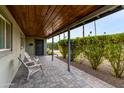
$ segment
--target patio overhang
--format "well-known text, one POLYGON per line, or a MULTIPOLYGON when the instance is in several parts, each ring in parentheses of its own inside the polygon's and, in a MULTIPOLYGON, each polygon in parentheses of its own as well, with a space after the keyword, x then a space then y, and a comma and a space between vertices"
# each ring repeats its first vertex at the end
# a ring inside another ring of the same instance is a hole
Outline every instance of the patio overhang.
MULTIPOLYGON (((95 16, 91 14, 95 12, 97 11, 104 12, 102 11, 109 10, 111 6, 111 8, 115 8, 118 6, 112 6, 94 5, 79 5, 81 6, 75 5, 65 5, 67 6, 62 5, 56 6, 58 5, 40 5, 42 6, 34 5, 25 5, 21 6, 17 5, 13 5, 9 6, 9 4, 7 7, 8 9, 11 13, 22 30, 25 34, 27 36, 39 37, 44 38, 48 38, 52 36, 62 32, 66 30, 70 25, 72 29, 73 28, 81 23, 82 23, 81 19, 83 20, 83 24, 88 18, 88 20, 93 16, 95 16), (92 16, 89 16, 90 15, 92 16)), ((97 16, 97 13, 96 14, 97 16)))
POLYGON ((72 29, 81 25, 88 23, 92 21, 100 18, 110 14, 119 10, 123 8, 123 6, 115 5, 110 5, 106 6, 102 5, 79 5, 81 6, 75 5, 55 5, 39 5, 41 6, 35 5, 25 5, 21 6, 17 5, 13 5, 9 6, 9 4, 7 7, 15 19, 22 30, 25 34, 27 36, 38 37, 45 38, 49 38, 64 32, 68 30, 68 26, 71 30, 72 29))

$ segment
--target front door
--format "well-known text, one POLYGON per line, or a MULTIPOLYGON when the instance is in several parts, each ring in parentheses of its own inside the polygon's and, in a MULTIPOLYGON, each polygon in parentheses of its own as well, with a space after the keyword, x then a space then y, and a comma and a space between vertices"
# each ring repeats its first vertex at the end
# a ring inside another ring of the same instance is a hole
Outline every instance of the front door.
POLYGON ((40 40, 38 39, 36 40, 35 41, 35 55, 38 56, 44 55, 44 40, 40 40))

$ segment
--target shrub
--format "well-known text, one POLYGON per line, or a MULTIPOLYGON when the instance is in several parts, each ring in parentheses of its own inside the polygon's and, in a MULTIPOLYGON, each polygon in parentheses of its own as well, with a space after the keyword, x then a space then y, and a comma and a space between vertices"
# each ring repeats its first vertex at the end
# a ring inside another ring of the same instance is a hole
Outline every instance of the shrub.
POLYGON ((109 61, 111 63, 112 71, 113 75, 118 78, 121 78, 122 75, 124 70, 124 49, 122 44, 115 44, 111 43, 107 45, 106 46, 106 57, 109 61))
POLYGON ((47 48, 47 53, 48 55, 52 55, 52 50, 51 52, 50 48, 47 48))
MULTIPOLYGON (((58 50, 58 43, 56 42, 55 41, 53 45, 55 50, 58 50)), ((52 51, 52 43, 50 42, 47 43, 47 48, 51 49, 52 51)))
MULTIPOLYGON (((124 58, 124 49, 122 48, 124 43, 124 33, 120 34, 110 35, 105 35, 88 37, 73 39, 71 39, 71 61, 73 61, 82 51, 83 53, 87 58, 91 64, 92 68, 96 70, 98 67, 102 62, 102 57, 104 57, 104 55, 107 59, 108 58, 111 63, 114 73, 116 77, 121 77, 121 76, 123 72, 124 65, 123 64, 124 60, 123 56, 124 58)), ((67 46, 68 44, 68 40, 64 39, 65 40, 62 40, 58 42, 59 46, 59 49, 63 56, 63 58, 66 58, 68 51, 67 52, 68 48, 67 46)))
POLYGON ((67 46, 67 40, 65 38, 64 40, 61 40, 58 42, 58 46, 61 53, 64 59, 65 57, 66 59, 68 47, 67 46))
POLYGON ((93 69, 96 70, 98 67, 102 62, 102 58, 104 54, 104 41, 98 40, 98 38, 96 37, 89 37, 91 38, 87 38, 87 39, 86 45, 84 45, 83 49, 84 47, 83 51, 85 56, 86 56, 90 63, 93 69))
MULTIPOLYGON (((71 39, 70 41, 71 47, 70 51, 71 57, 71 61, 75 61, 74 60, 80 53, 80 48, 79 50, 80 44, 79 46, 80 38, 75 38, 77 39, 71 39)), ((67 58, 66 57, 68 53, 68 41, 69 40, 66 39, 62 40, 58 42, 59 46, 59 49, 63 56, 63 58, 67 58)))
POLYGON ((71 42, 71 61, 75 61, 73 60, 81 53, 80 46, 79 41, 80 43, 80 38, 75 38, 77 39, 71 39, 70 44, 71 42))

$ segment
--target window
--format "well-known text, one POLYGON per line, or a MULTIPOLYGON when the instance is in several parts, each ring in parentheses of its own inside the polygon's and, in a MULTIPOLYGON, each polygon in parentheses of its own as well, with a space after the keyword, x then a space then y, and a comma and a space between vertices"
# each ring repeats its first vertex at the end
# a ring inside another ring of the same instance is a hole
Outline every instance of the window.
POLYGON ((21 35, 21 49, 23 49, 25 45, 25 41, 24 43, 25 40, 22 34, 21 35))
POLYGON ((4 30, 5 32, 4 28, 5 26, 4 19, 3 21, 0 17, 0 49, 3 48, 4 48, 4 30))
POLYGON ((5 49, 11 49, 11 36, 12 38, 11 31, 11 23, 0 14, 0 50, 5 49))

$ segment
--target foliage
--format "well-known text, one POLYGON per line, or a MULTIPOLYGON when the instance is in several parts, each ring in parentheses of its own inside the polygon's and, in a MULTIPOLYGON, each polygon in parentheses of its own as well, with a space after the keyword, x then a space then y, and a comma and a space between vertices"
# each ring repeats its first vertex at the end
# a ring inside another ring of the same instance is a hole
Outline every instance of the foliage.
MULTIPOLYGON (((55 50, 56 50, 60 49, 58 47, 58 43, 56 42, 54 42, 54 46, 53 44, 55 50)), ((50 42, 48 43, 47 44, 47 48, 51 49, 52 51, 52 43, 50 42)))
POLYGON ((58 47, 64 59, 65 57, 66 59, 68 49, 67 44, 67 40, 65 38, 64 40, 60 40, 58 43, 58 47))
MULTIPOLYGON (((77 54, 81 54, 79 53, 81 52, 79 48, 80 48, 79 41, 80 43, 80 38, 75 38, 77 39, 72 39, 70 40, 71 48, 70 52, 71 56, 71 61, 75 61, 73 60, 79 55, 77 54)), ((68 41, 69 40, 65 39, 63 40, 62 40, 58 42, 59 46, 59 49, 61 53, 63 56, 63 58, 67 58, 66 57, 68 53, 68 41)))
POLYGON ((47 48, 47 53, 48 55, 52 55, 52 52, 50 48, 47 48))
POLYGON ((88 39, 87 37, 87 42, 85 43, 87 43, 84 48, 83 51, 85 56, 86 56, 90 63, 93 69, 96 70, 98 67, 102 62, 102 58, 104 54, 104 41, 99 40, 97 37, 89 37, 88 39))
MULTIPOLYGON (((121 77, 122 74, 124 70, 124 48, 123 50, 124 46, 124 33, 120 34, 108 35, 95 36, 89 37, 85 37, 73 39, 72 38, 70 42, 71 44, 71 61, 72 61, 81 53, 82 53, 86 56, 90 63, 92 67, 92 68, 96 70, 98 66, 102 63, 102 57, 103 57, 107 58, 110 62, 113 69, 114 75, 117 77, 121 77)), ((65 39, 58 42, 58 43, 61 54, 62 52, 63 58, 66 58, 68 51, 67 51, 68 49, 67 44, 68 46, 68 41, 69 40, 65 39)))
POLYGON ((105 48, 106 52, 105 50, 106 54, 105 52, 105 57, 108 59, 111 64, 112 70, 114 71, 112 71, 114 76, 118 78, 121 78, 122 75, 124 70, 124 45, 121 43, 117 44, 119 43, 111 43, 106 45, 106 50, 105 48))
POLYGON ((71 61, 75 61, 73 60, 81 53, 80 46, 79 41, 80 43, 80 38, 75 38, 77 39, 72 39, 70 40, 71 46, 70 51, 71 49, 70 53, 71 51, 71 61))

